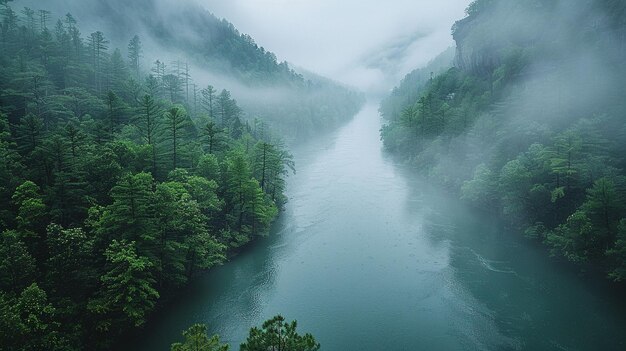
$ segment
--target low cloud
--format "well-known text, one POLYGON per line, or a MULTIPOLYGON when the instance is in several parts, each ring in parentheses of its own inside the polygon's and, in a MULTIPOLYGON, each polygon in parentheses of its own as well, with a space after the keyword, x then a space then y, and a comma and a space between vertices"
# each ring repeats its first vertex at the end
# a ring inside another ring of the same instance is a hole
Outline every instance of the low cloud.
POLYGON ((471 0, 390 0, 386 1, 360 0, 195 0, 219 17, 223 17, 234 23, 237 28, 255 38, 259 44, 276 53, 278 57, 315 72, 371 92, 386 91, 411 70, 423 65, 439 53, 453 44, 450 29, 453 23, 464 16, 464 10, 471 0))

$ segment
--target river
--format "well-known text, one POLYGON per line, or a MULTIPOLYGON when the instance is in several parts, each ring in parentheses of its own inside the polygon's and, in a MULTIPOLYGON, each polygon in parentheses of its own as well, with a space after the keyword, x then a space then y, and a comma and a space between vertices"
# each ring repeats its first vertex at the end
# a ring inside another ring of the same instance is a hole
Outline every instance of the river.
POLYGON ((194 323, 207 323, 210 333, 216 333, 236 351, 250 328, 279 313, 289 320, 297 319, 299 332, 311 332, 322 345, 322 350, 392 351, 397 350, 626 350, 626 300, 605 282, 584 277, 569 266, 550 259, 544 249, 505 229, 497 220, 471 210, 412 176, 382 151, 379 136, 381 121, 374 104, 368 104, 352 121, 330 135, 309 142, 293 149, 298 171, 288 182, 289 202, 268 237, 259 239, 235 259, 197 279, 154 318, 132 346, 133 350, 168 350, 171 343, 181 339, 181 331, 194 323))

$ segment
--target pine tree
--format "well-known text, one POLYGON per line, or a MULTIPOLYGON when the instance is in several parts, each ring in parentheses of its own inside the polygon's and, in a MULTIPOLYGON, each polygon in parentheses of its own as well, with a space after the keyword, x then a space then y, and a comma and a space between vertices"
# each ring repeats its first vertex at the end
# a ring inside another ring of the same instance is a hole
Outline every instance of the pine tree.
POLYGON ((208 121, 202 130, 202 132, 204 135, 206 143, 207 151, 210 155, 220 150, 223 142, 223 130, 216 125, 213 121, 208 121))
POLYGON ((135 242, 113 240, 105 252, 105 256, 107 260, 107 272, 100 278, 102 286, 96 297, 89 301, 88 310, 99 318, 97 328, 103 332, 121 333, 121 330, 112 328, 119 328, 124 325, 140 326, 145 323, 146 316, 154 307, 159 295, 158 291, 154 287, 156 282, 151 272, 153 265, 148 258, 138 255, 135 242))
POLYGON ((215 119, 214 109, 214 105, 216 97, 215 96, 216 91, 212 85, 208 85, 207 88, 201 90, 202 99, 201 102, 202 106, 208 114, 209 118, 213 119, 214 117, 215 119))
POLYGON ((27 181, 15 189, 12 199, 18 210, 18 214, 16 220, 19 230, 26 233, 29 235, 41 235, 45 228, 48 213, 47 212, 47 207, 44 203, 40 188, 34 183, 30 181, 27 181))
POLYGON ((128 69, 119 49, 115 49, 113 53, 110 58, 108 65, 108 74, 107 80, 109 83, 109 89, 110 89, 118 94, 120 94, 124 92, 126 88, 126 84, 128 81, 129 74, 128 69))
POLYGON ((231 97, 230 92, 226 90, 222 90, 222 92, 218 95, 216 100, 219 113, 218 114, 220 118, 222 128, 230 128, 232 123, 239 115, 241 111, 234 100, 231 97))
POLYGON ((260 329, 255 327, 250 330, 249 335, 245 343, 241 344, 240 351, 264 351, 268 350, 285 351, 316 351, 320 349, 320 344, 316 342, 314 337, 310 334, 300 335, 296 332, 297 322, 293 320, 291 323, 285 322, 285 318, 280 315, 278 315, 266 321, 265 321, 260 329))
POLYGON ((166 93, 171 103, 177 103, 181 102, 182 82, 180 78, 175 74, 168 74, 162 76, 163 88, 166 93))
POLYGON ((219 340, 219 336, 215 335, 209 338, 207 334, 207 327, 203 324, 195 324, 182 333, 185 340, 183 343, 175 343, 171 345, 171 351, 228 351, 229 347, 227 344, 222 344, 219 340))
POLYGON ((140 80, 141 76, 141 58, 143 53, 143 49, 141 41, 138 35, 135 35, 130 41, 128 45, 128 55, 129 63, 131 70, 135 73, 135 77, 140 80))
POLYGON ((36 272, 36 264, 35 260, 31 255, 26 245, 20 238, 20 234, 14 231, 5 231, 0 234, 0 291, 11 292, 19 292, 34 280, 36 272))
POLYGON ((169 143, 169 148, 168 152, 171 157, 172 163, 172 168, 176 169, 179 165, 181 157, 181 148, 185 134, 185 129, 188 121, 185 109, 180 104, 172 107, 164 113, 165 120, 164 124, 165 134, 164 140, 169 143))
POLYGON ((89 40, 89 45, 91 53, 91 60, 92 64, 94 85, 94 89, 96 93, 100 93, 104 86, 103 80, 105 60, 109 42, 104 38, 104 34, 100 31, 96 31, 90 35, 89 40))
POLYGON ((47 281, 51 287, 50 291, 55 293, 58 296, 69 297, 76 301, 80 301, 87 292, 95 287, 97 280, 97 276, 95 270, 92 266, 93 262, 91 258, 93 254, 93 242, 88 237, 82 228, 65 229, 58 225, 52 224, 47 227, 47 236, 46 241, 48 252, 48 257, 46 261, 47 281))
POLYGON ((135 241, 140 249, 148 250, 154 242, 156 227, 154 208, 153 177, 147 173, 139 173, 134 175, 128 174, 122 177, 111 190, 112 204, 108 206, 102 215, 100 229, 102 236, 99 240, 107 241, 114 238, 124 239, 135 241))
POLYGON ((162 112, 160 105, 155 100, 152 95, 146 94, 141 101, 141 113, 135 116, 135 124, 145 143, 150 146, 151 155, 152 173, 154 177, 158 177, 158 163, 157 158, 158 152, 157 147, 163 133, 162 130, 162 120, 160 116, 162 112))

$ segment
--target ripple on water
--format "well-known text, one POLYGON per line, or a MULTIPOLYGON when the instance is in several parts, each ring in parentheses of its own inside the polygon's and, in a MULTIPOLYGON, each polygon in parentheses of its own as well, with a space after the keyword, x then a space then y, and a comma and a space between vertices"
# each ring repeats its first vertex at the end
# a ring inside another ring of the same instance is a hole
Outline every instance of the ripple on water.
POLYGON ((234 261, 214 270, 192 285, 181 299, 147 329, 139 347, 129 346, 132 350, 168 350, 171 343, 180 338, 180 331, 197 322, 208 323, 211 333, 218 333, 236 349, 251 327, 278 313, 298 321, 298 329, 313 333, 326 350, 378 351, 383 350, 548 350, 575 346, 581 350, 625 349, 626 314, 617 301, 604 299, 605 293, 588 291, 575 274, 555 269, 525 246, 516 244, 511 235, 495 235, 488 223, 494 220, 471 215, 456 202, 434 193, 421 182, 406 177, 406 172, 391 160, 383 158, 378 133, 380 122, 375 105, 369 105, 353 121, 322 142, 300 145, 294 152, 299 172, 287 180, 290 199, 273 233, 241 253, 234 261))

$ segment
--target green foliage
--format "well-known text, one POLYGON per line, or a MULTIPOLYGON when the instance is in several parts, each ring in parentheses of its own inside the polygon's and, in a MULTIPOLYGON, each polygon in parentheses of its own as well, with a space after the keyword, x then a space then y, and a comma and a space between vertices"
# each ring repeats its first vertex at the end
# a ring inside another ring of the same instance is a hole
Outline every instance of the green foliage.
POLYGON ((626 111, 623 102, 626 96, 621 88, 626 71, 621 63, 624 57, 624 48, 623 21, 617 19, 626 9, 622 1, 551 1, 477 0, 468 5, 467 17, 454 24, 453 35, 457 45, 454 66, 445 71, 434 62, 424 69, 413 71, 381 104, 380 111, 389 122, 380 130, 385 148, 397 154, 426 175, 459 193, 463 199, 490 212, 499 213, 528 237, 543 241, 552 253, 577 263, 592 263, 606 269, 613 280, 621 280, 623 267, 620 219, 626 215, 626 195, 623 116, 626 111), (598 61, 588 61, 590 52, 598 61), (586 70, 579 70, 583 61, 586 70))
POLYGON ((12 297, 0 291, 0 344, 3 349, 31 351, 38 350, 68 350, 67 341, 59 334, 60 324, 54 321, 56 310, 49 302, 46 292, 39 288, 37 284, 33 283, 22 291, 18 297, 12 297))
POLYGON ((14 203, 18 209, 18 214, 16 218, 17 223, 20 230, 32 233, 40 233, 45 224, 47 213, 47 208, 43 201, 43 198, 40 194, 41 190, 36 184, 30 181, 26 181, 21 185, 17 187, 12 197, 14 203))
POLYGON ((148 258, 137 254, 135 242, 113 240, 105 252, 107 263, 107 272, 100 278, 102 285, 95 298, 89 301, 88 307, 89 311, 97 316, 99 320, 97 328, 104 332, 121 332, 114 329, 124 325, 139 326, 144 324, 147 315, 154 307, 159 295, 158 291, 154 287, 156 282, 151 271, 153 265, 148 258))
POLYGON ((610 270, 609 275, 610 278, 616 281, 624 281, 626 278, 626 219, 622 219, 619 224, 617 238, 615 244, 613 248, 606 252, 613 261, 613 268, 610 270))
POLYGON ((200 324, 195 324, 183 332, 183 336, 186 340, 182 343, 175 343, 171 345, 171 351, 228 351, 229 347, 227 344, 221 344, 219 340, 219 336, 215 335, 209 338, 206 325, 200 324))
POLYGON ((203 155, 200 159, 197 166, 197 173, 206 179, 211 180, 220 180, 220 172, 219 163, 217 157, 211 154, 207 155, 203 155))
POLYGON ((46 264, 46 269, 47 273, 46 282, 57 296, 71 297, 75 301, 79 301, 89 289, 94 287, 96 284, 97 277, 92 258, 93 252, 93 240, 88 238, 87 235, 82 228, 65 229, 58 225, 54 224, 49 224, 47 231, 47 236, 46 240, 48 251, 48 258, 46 264))
POLYGON ((295 166, 292 155, 286 151, 280 145, 276 145, 263 141, 259 141, 255 146, 253 152, 253 172, 254 176, 258 181, 261 189, 271 196, 273 201, 281 206, 287 200, 281 196, 283 194, 285 185, 284 179, 288 175, 289 171, 295 172, 295 166))
MULTIPOLYGON (((229 215, 229 227, 236 229, 237 232, 245 234, 250 239, 249 235, 260 234, 264 232, 269 226, 271 220, 277 213, 276 206, 264 193, 260 186, 259 182, 254 178, 246 156, 241 150, 234 150, 227 158, 225 162, 226 169, 223 175, 225 187, 225 207, 231 215, 229 215)), ((232 243, 237 246, 242 243, 232 243)))
POLYGON ((171 157, 172 164, 172 168, 175 169, 178 167, 182 157, 181 153, 182 143, 184 139, 185 127, 187 123, 187 118, 185 109, 181 106, 174 106, 165 112, 165 133, 166 137, 165 139, 169 144, 169 153, 171 157))
POLYGON ((392 93, 381 101, 379 110, 382 115, 389 120, 395 120, 399 119, 403 111, 408 108, 412 108, 415 101, 425 90, 430 80, 435 74, 439 75, 451 68, 455 52, 454 48, 450 48, 434 59, 423 69, 417 69, 406 75, 399 85, 393 89, 392 93))
POLYGON ((497 200, 496 189, 496 177, 486 165, 482 164, 476 168, 473 179, 465 182, 462 187, 462 198, 479 203, 487 207, 493 206, 492 202, 497 200))
MULTIPOLYGON (((161 299, 168 299, 196 275, 224 262, 233 249, 267 232, 284 200, 284 180, 293 165, 290 154, 264 123, 255 118, 254 127, 245 119, 247 115, 228 90, 206 89, 205 101, 197 101, 188 64, 179 61, 167 65, 158 59, 153 70, 141 66, 144 54, 140 37, 134 35, 128 45, 128 58, 110 44, 105 33, 96 31, 84 37, 71 13, 46 28, 48 12, 35 12, 47 18, 41 21, 31 10, 15 13, 6 0, 1 8, 0 59, 0 305, 2 311, 1 348, 38 350, 71 349, 109 349, 123 335, 144 324, 161 299), (43 294, 36 295, 46 327, 21 326, 23 317, 18 309, 20 296, 35 280, 43 294), (265 143, 266 165, 258 164, 257 144, 265 143), (210 116, 201 113, 200 102, 210 116)), ((304 80, 268 53, 254 46, 247 38, 232 39, 234 28, 219 22, 216 27, 228 29, 220 45, 229 45, 241 39, 250 52, 241 56, 242 47, 223 47, 204 58, 226 52, 234 53, 227 59, 248 60, 232 72, 273 71, 266 80, 291 81, 298 90, 306 89, 304 80), (268 64, 263 67, 253 65, 260 60, 268 64)), ((353 100, 335 102, 340 106, 355 105, 353 100)))
POLYGON ((111 197, 113 201, 106 209, 103 213, 101 219, 101 233, 109 238, 121 238, 131 240, 139 240, 148 243, 154 239, 154 229, 156 225, 154 221, 154 199, 153 186, 154 180, 149 173, 141 173, 134 175, 128 174, 121 178, 119 182, 111 189, 111 197))
POLYGON ((594 255, 594 250, 597 245, 593 229, 593 225, 585 213, 581 211, 577 211, 568 218, 566 223, 558 226, 553 233, 547 234, 546 242, 552 249, 552 254, 560 254, 574 262, 585 262, 594 255))
POLYGON ((34 280, 36 271, 36 262, 29 252, 27 246, 21 241, 17 232, 13 231, 6 231, 0 234, 0 290, 7 292, 16 292, 21 290, 34 280))
POLYGON ((598 226, 602 228, 603 235, 611 237, 615 234, 617 224, 624 209, 626 199, 621 196, 623 190, 618 192, 614 182, 607 177, 603 177, 594 182, 593 187, 587 190, 587 198, 582 208, 598 226))
POLYGON ((297 322, 293 320, 291 323, 285 322, 284 317, 278 315, 266 321, 265 321, 260 329, 255 327, 250 330, 249 335, 245 343, 241 344, 240 351, 263 351, 267 350, 288 351, 315 351, 320 349, 320 344, 315 341, 314 337, 310 334, 300 335, 296 332, 297 322))

